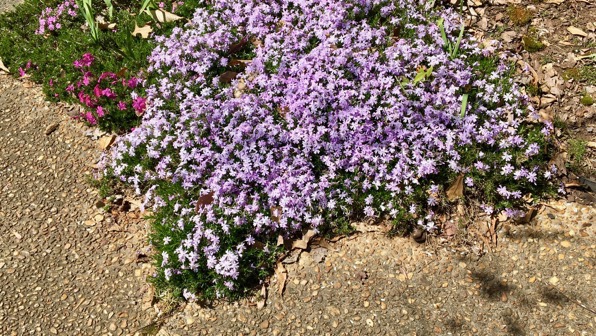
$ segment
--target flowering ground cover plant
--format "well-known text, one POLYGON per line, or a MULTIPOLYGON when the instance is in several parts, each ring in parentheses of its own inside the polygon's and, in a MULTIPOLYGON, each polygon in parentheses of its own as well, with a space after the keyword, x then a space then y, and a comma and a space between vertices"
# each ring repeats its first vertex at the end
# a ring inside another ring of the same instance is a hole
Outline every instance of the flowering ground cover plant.
POLYGON ((505 56, 462 35, 460 18, 453 11, 432 9, 427 1, 403 0, 324 0, 270 1, 220 0, 196 11, 192 20, 182 29, 175 28, 170 36, 160 38, 150 57, 149 72, 155 83, 148 88, 147 108, 140 126, 119 142, 106 162, 106 172, 132 185, 154 212, 151 242, 157 250, 158 271, 154 280, 160 290, 169 290, 186 298, 240 295, 266 276, 277 251, 276 238, 296 236, 309 227, 332 232, 347 227, 352 218, 365 217, 392 220, 396 226, 421 226, 430 231, 436 230, 437 214, 448 209, 450 203, 444 192, 455 180, 466 185, 466 197, 478 200, 489 215, 504 211, 510 216, 519 215, 524 195, 539 196, 541 188, 550 186, 552 168, 545 165, 552 125, 540 123, 527 98, 511 78, 511 69, 505 56))
MULTIPOLYGON (((113 81, 98 79, 107 74, 121 74, 129 80, 133 77, 138 78, 148 66, 147 58, 154 46, 153 39, 132 35, 136 27, 151 27, 154 33, 167 34, 175 27, 183 25, 184 20, 168 22, 157 22, 146 12, 139 13, 141 3, 137 1, 84 1, 92 6, 85 9, 92 11, 92 18, 103 17, 103 26, 92 20, 93 25, 99 30, 92 36, 89 23, 81 12, 77 0, 27 0, 13 12, 0 14, 0 58, 16 77, 30 76, 31 80, 43 85, 48 100, 82 103, 89 114, 80 119, 106 130, 125 132, 138 123, 144 92, 142 85, 111 86, 113 81), (90 99, 78 97, 81 90, 91 98, 96 85, 103 90, 110 89, 118 99, 102 94, 89 107, 90 99), (83 55, 92 55, 94 59, 92 67, 83 71, 83 67, 72 66, 75 61, 80 61, 83 55), (123 99, 131 100, 124 110, 123 99), (91 84, 79 85, 90 80, 95 81, 91 84), (136 100, 137 110, 130 104, 136 100), (137 95, 130 99, 131 94, 137 95)), ((148 2, 148 9, 161 9, 176 13, 179 17, 190 16, 203 1, 196 0, 182 1, 148 2)))
MULTIPOLYGON (((92 54, 86 53, 81 59, 73 61, 73 67, 79 71, 79 78, 75 83, 69 84, 64 90, 71 94, 71 98, 76 100, 85 107, 85 111, 74 118, 82 119, 91 125, 96 125, 101 129, 115 131, 123 129, 127 130, 137 125, 140 117, 144 112, 146 107, 145 98, 139 95, 135 90, 141 88, 141 80, 137 77, 128 75, 126 69, 122 69, 119 73, 107 72, 96 72, 94 65, 96 61, 92 54)), ((54 87, 54 83, 50 83, 50 87, 54 87)))

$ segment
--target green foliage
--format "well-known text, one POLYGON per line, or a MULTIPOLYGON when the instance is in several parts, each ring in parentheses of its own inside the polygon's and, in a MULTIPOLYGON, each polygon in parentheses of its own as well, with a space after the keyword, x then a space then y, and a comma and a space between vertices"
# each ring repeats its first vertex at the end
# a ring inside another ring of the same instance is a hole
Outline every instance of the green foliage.
POLYGON ((580 100, 580 103, 586 106, 590 106, 594 104, 594 99, 591 95, 586 92, 584 92, 584 94, 580 100))
POLYGON ((569 160, 571 164, 571 169, 579 170, 582 162, 583 162, 586 151, 587 145, 587 141, 579 139, 571 139, 568 143, 568 148, 569 160))
POLYGON ((95 19, 95 14, 93 10, 93 0, 75 0, 78 6, 81 13, 85 19, 89 27, 91 36, 95 42, 99 40, 99 26, 95 19))

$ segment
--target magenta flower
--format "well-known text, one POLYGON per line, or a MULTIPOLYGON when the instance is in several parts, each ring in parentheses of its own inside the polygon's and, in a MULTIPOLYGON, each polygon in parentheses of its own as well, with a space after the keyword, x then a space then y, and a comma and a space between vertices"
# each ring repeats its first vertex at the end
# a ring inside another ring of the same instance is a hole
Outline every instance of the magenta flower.
POLYGON ((97 121, 91 112, 86 112, 85 114, 85 118, 91 125, 95 125, 97 122, 97 121))
POLYGON ((100 82, 105 79, 108 78, 112 79, 116 79, 117 77, 117 75, 111 72, 105 72, 101 74, 98 80, 98 82, 100 82))
POLYGON ((139 81, 138 80, 136 77, 133 77, 128 80, 127 85, 129 88, 133 89, 137 86, 139 81))
POLYGON ((139 115, 139 116, 143 114, 146 108, 146 98, 142 97, 138 97, 134 99, 133 100, 132 105, 137 115, 139 115))
POLYGON ((119 101, 121 102, 118 102, 117 106, 119 110, 126 110, 127 108, 126 103, 123 101, 119 101))
POLYGON ((97 114, 99 117, 103 117, 105 115, 105 111, 103 107, 102 106, 98 106, 96 109, 97 114))
POLYGON ((91 66, 94 60, 95 59, 93 55, 89 53, 85 53, 81 59, 83 66, 87 66, 87 67, 91 66))
POLYGON ((85 53, 80 60, 76 60, 72 63, 75 67, 76 68, 80 68, 87 67, 91 66, 94 60, 95 59, 93 55, 89 53, 85 53))
POLYGON ((102 93, 102 92, 101 88, 97 85, 96 85, 93 90, 94 95, 97 97, 101 97, 102 93))
POLYGON ((109 88, 106 88, 101 91, 101 93, 102 95, 108 98, 112 99, 116 98, 116 94, 109 88))
POLYGON ((87 71, 86 73, 85 71, 82 82, 85 86, 87 86, 91 83, 90 82, 92 75, 92 73, 87 71))

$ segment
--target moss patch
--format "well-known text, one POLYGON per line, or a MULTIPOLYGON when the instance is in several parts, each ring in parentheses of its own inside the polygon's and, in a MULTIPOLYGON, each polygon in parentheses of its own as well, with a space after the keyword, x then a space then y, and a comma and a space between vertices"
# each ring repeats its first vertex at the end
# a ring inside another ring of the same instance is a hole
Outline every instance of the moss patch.
POLYGON ((529 52, 537 52, 542 50, 546 48, 545 44, 540 41, 537 37, 531 35, 527 35, 522 38, 523 45, 525 50, 529 52))
POLYGON ((580 99, 580 103, 586 106, 590 106, 594 104, 594 99, 591 95, 586 92, 585 92, 582 98, 580 99))
POLYGON ((532 20, 533 16, 533 12, 525 7, 516 5, 510 5, 508 9, 509 18, 512 23, 519 26, 527 24, 532 20))

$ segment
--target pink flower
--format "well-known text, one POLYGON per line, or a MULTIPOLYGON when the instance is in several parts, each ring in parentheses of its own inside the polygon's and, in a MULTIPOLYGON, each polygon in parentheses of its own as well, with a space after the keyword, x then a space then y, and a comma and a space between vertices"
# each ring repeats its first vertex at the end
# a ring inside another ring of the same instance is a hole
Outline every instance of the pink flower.
POLYGON ((126 103, 123 101, 119 101, 121 102, 118 102, 117 106, 119 110, 126 110, 127 108, 126 103))
POLYGON ((111 72, 105 72, 100 75, 98 82, 100 82, 104 79, 106 78, 115 79, 117 78, 117 75, 111 72))
POLYGON ((101 94, 106 97, 112 99, 116 98, 116 94, 109 88, 108 88, 101 90, 101 94))
POLYGON ((89 85, 90 84, 90 80, 92 76, 91 72, 87 72, 89 71, 85 72, 83 77, 83 81, 82 81, 85 86, 89 85))
POLYGON ((55 86, 54 85, 53 79, 50 79, 49 82, 49 86, 51 87, 55 86))
POLYGON ((25 69, 24 71, 20 66, 18 70, 19 71, 20 77, 25 77, 26 75, 25 69))
POLYGON ((97 97, 101 97, 102 93, 102 92, 101 88, 97 85, 96 85, 93 90, 94 95, 97 97))
POLYGON ((96 110, 99 117, 103 117, 105 115, 105 111, 102 106, 98 106, 96 110))
POLYGON ((91 66, 94 60, 95 59, 93 55, 89 53, 85 53, 82 58, 81 60, 84 66, 91 66))
POLYGON ((86 120, 92 125, 94 125, 98 122, 97 121, 91 112, 86 112, 85 115, 86 120))
POLYGON ((136 77, 133 77, 128 80, 127 85, 129 88, 133 89, 137 86, 139 81, 138 80, 136 77))
POLYGON ((85 53, 80 60, 75 60, 73 63, 75 67, 75 68, 90 67, 94 60, 95 59, 93 55, 89 53, 85 53))
POLYGON ((136 97, 138 98, 133 99, 132 105, 135 110, 136 114, 139 116, 141 116, 144 112, 146 108, 146 98, 140 97, 136 97))
POLYGON ((65 90, 68 92, 73 92, 74 90, 74 86, 75 85, 71 84, 70 85, 69 84, 65 90))

